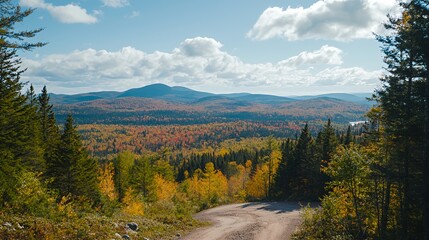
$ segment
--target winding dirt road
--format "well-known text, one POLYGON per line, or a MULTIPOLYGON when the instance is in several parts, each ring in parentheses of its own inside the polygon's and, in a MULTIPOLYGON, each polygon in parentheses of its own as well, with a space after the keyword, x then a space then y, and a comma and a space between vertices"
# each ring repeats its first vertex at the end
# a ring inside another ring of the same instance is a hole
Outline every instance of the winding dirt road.
POLYGON ((204 221, 208 221, 212 223, 210 226, 198 229, 181 239, 186 240, 287 240, 300 224, 300 211, 301 207, 298 203, 286 202, 268 202, 266 203, 249 203, 226 205, 203 211, 197 214, 195 218, 204 221))

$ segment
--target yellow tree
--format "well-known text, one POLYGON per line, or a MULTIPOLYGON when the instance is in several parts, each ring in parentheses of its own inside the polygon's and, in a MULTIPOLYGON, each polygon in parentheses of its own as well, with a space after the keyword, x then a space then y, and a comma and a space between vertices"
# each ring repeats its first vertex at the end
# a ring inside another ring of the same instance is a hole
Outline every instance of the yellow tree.
POLYGON ((124 206, 122 210, 125 214, 133 216, 143 216, 144 214, 144 206, 143 202, 139 196, 136 196, 132 188, 129 187, 125 192, 122 202, 124 206))
POLYGON ((244 166, 242 165, 238 165, 234 162, 235 163, 230 163, 231 167, 235 167, 235 174, 229 177, 228 182, 228 196, 234 200, 235 201, 243 201, 245 200, 247 196, 246 185, 250 178, 252 163, 249 159, 244 166))
POLYGON ((229 162, 228 165, 229 172, 230 172, 228 180, 228 197, 233 199, 236 200, 240 200, 239 193, 242 189, 242 183, 241 185, 242 177, 243 173, 244 175, 244 167, 241 165, 237 165, 236 162, 229 162))
POLYGON ((161 175, 160 174, 156 174, 154 178, 155 191, 156 199, 161 201, 170 200, 174 197, 177 192, 177 185, 178 185, 175 181, 171 181, 166 179, 161 175))
POLYGON ((202 193, 204 188, 202 185, 201 180, 203 173, 201 169, 196 169, 194 172, 193 176, 191 178, 187 178, 183 183, 182 186, 189 199, 201 201, 202 197, 202 193))
POLYGON ((214 169, 214 165, 211 161, 205 165, 204 175, 203 173, 204 178, 202 180, 202 184, 200 185, 204 186, 205 192, 204 194, 203 192, 204 199, 209 201, 212 203, 218 202, 221 198, 227 195, 227 192, 228 186, 226 177, 223 175, 221 171, 217 170, 214 169))
POLYGON ((281 156, 281 152, 278 147, 273 148, 269 157, 268 166, 268 193, 267 197, 271 197, 272 195, 273 188, 274 184, 275 174, 277 172, 280 162, 281 156))
POLYGON ((100 192, 109 199, 109 200, 114 201, 118 199, 118 195, 115 189, 114 178, 114 168, 113 163, 110 163, 99 169, 99 176, 98 176, 100 192))
POLYGON ((257 168, 257 169, 254 175, 247 185, 247 192, 249 196, 256 199, 261 199, 266 198, 268 197, 268 193, 269 187, 268 189, 269 169, 268 165, 267 163, 257 168))

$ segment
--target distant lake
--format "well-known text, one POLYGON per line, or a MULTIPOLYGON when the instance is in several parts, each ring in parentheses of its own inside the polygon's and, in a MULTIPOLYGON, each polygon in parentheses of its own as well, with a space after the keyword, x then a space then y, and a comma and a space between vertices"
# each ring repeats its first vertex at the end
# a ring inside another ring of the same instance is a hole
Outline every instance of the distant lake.
POLYGON ((349 122, 350 125, 353 126, 360 124, 364 124, 368 121, 355 121, 353 122, 349 122))

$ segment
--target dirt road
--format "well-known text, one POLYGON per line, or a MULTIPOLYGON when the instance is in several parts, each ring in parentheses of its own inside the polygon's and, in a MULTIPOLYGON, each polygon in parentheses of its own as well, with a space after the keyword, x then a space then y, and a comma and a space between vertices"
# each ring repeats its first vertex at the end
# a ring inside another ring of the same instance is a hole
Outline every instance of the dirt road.
POLYGON ((210 226, 204 228, 198 229, 182 239, 187 240, 275 240, 287 240, 300 224, 300 216, 299 212, 301 207, 298 203, 284 202, 275 202, 271 203, 250 203, 226 205, 200 212, 195 217, 198 219, 211 222, 210 226))

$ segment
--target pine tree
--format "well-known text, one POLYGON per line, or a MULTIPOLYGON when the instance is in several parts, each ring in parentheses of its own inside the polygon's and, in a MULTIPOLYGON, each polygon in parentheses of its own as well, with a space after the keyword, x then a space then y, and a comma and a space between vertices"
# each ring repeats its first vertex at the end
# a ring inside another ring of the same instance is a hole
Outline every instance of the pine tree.
POLYGON ((134 165, 136 157, 133 153, 126 151, 125 152, 119 153, 115 159, 113 160, 114 168, 114 178, 115 186, 117 190, 118 194, 118 198, 121 202, 124 197, 126 192, 130 185, 131 178, 130 176, 130 172, 132 168, 134 165))
POLYGON ((97 162, 93 159, 89 157, 86 151, 83 147, 78 133, 74 124, 73 117, 69 115, 64 126, 64 130, 61 136, 61 143, 59 149, 58 158, 50 164, 51 169, 50 173, 53 178, 52 187, 58 190, 61 196, 65 196, 69 195, 74 196, 82 196, 90 199, 96 202, 99 198, 99 195, 97 179, 97 162))
POLYGON ((34 11, 32 9, 21 11, 20 7, 15 5, 9 0, 0 0, 0 184, 0 207, 13 196, 15 191, 14 184, 24 162, 25 163, 30 163, 38 159, 37 149, 32 137, 32 132, 31 125, 27 121, 33 110, 28 103, 27 96, 21 93, 24 83, 20 82, 20 75, 24 72, 20 68, 21 62, 17 55, 16 49, 30 50, 44 45, 43 43, 29 43, 24 40, 32 37, 42 29, 30 31, 16 31, 14 26, 34 11))
MULTIPOLYGON (((338 141, 336 136, 335 131, 331 124, 331 120, 329 118, 327 122, 320 134, 320 138, 318 143, 316 144, 319 151, 318 156, 320 157, 319 162, 320 160, 320 165, 322 168, 326 168, 330 162, 332 154, 334 153, 336 148, 338 144, 338 141)), ((319 192, 323 193, 325 188, 326 183, 330 181, 330 179, 327 175, 322 172, 321 173, 321 178, 319 182, 319 192)))
POLYGON ((37 98, 38 106, 38 117, 39 123, 41 130, 41 145, 43 149, 44 154, 44 158, 46 166, 46 172, 45 177, 53 177, 54 172, 52 164, 59 158, 58 154, 59 152, 58 148, 60 143, 60 132, 56 122, 55 116, 53 111, 53 107, 49 102, 50 98, 47 92, 46 86, 44 86, 41 93, 37 98))
POLYGON ((378 40, 382 43, 388 73, 381 80, 385 86, 376 92, 383 115, 383 124, 386 141, 390 149, 388 166, 396 166, 393 171, 384 173, 386 180, 394 179, 400 193, 400 212, 396 214, 400 239, 420 238, 429 239, 429 233, 427 227, 429 220, 429 177, 428 166, 429 158, 428 154, 429 144, 429 49, 429 39, 428 35, 429 29, 429 0, 414 0, 409 2, 401 4, 404 10, 402 16, 395 18, 391 18, 386 26, 393 34, 386 36, 378 36, 378 40))
POLYGON ((151 161, 151 159, 147 157, 143 157, 143 158, 136 160, 131 170, 132 177, 131 181, 131 185, 135 190, 143 195, 147 200, 151 201, 155 199, 154 182, 154 170, 151 161))
POLYGON ((34 171, 39 172, 43 172, 46 170, 46 166, 45 161, 43 157, 43 152, 41 134, 41 128, 39 120, 38 122, 37 109, 38 109, 37 102, 37 98, 32 84, 30 84, 30 88, 27 91, 26 95, 27 99, 27 103, 29 110, 26 116, 26 124, 28 125, 29 135, 29 139, 31 139, 27 146, 29 148, 27 160, 22 164, 27 168, 34 171))
MULTIPOLYGON (((10 50, 0 47, 0 151, 5 157, 1 159, 0 165, 9 166, 10 173, 0 172, 0 179, 4 179, 5 182, 9 182, 6 178, 11 177, 11 173, 17 172, 20 166, 28 165, 33 162, 38 158, 33 140, 33 130, 28 122, 29 116, 33 115, 33 108, 27 102, 27 96, 20 93, 23 85, 20 81, 20 75, 22 72, 19 68, 21 62, 17 58, 15 50, 10 50)), ((10 193, 13 191, 6 191, 10 193)))
POLYGON ((290 180, 289 187, 292 193, 291 198, 298 199, 315 200, 319 195, 318 188, 320 180, 320 163, 315 156, 315 148, 314 141, 311 136, 307 123, 302 130, 299 138, 296 145, 294 153, 293 162, 289 166, 293 172, 292 176, 290 176, 290 180))
POLYGON ((292 140, 288 139, 281 144, 281 161, 278 168, 276 173, 274 191, 275 189, 275 196, 278 198, 285 198, 290 192, 289 184, 293 175, 295 171, 296 167, 294 163, 294 155, 293 157, 294 149, 292 140))
POLYGON ((331 124, 331 120, 329 118, 327 123, 324 127, 323 131, 321 132, 322 136, 322 151, 321 158, 322 156, 323 165, 326 166, 329 162, 331 158, 332 153, 334 152, 338 144, 338 141, 336 136, 335 131, 331 124))
POLYGON ((41 47, 47 44, 40 42, 33 43, 27 42, 22 40, 33 37, 42 30, 41 28, 33 30, 19 31, 15 31, 15 24, 23 22, 23 20, 34 12, 34 9, 28 9, 23 11, 19 5, 13 4, 11 0, 0 0, 0 47, 9 50, 14 49, 31 50, 36 47, 41 47))
POLYGON ((353 137, 351 131, 351 126, 349 125, 347 129, 346 135, 344 139, 344 143, 342 143, 346 146, 350 145, 353 141, 353 137))

